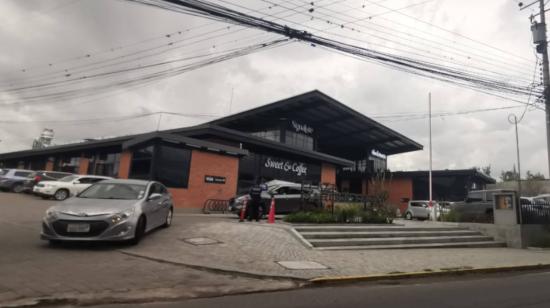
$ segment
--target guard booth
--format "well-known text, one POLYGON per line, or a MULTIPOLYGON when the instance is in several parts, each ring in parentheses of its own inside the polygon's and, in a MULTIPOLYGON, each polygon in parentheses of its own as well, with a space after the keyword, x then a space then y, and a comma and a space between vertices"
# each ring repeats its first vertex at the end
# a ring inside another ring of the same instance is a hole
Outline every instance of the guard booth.
POLYGON ((545 201, 537 202, 525 202, 517 196, 517 192, 513 191, 503 191, 495 194, 493 203, 494 215, 494 223, 497 236, 505 239, 509 247, 518 248, 525 248, 533 246, 540 247, 550 247, 550 203, 545 201))

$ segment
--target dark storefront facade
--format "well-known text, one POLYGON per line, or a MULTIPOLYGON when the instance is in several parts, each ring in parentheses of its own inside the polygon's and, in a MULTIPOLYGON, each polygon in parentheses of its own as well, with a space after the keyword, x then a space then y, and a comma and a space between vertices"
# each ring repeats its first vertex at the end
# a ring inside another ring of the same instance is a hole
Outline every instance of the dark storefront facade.
MULTIPOLYGON (((449 201, 454 202, 459 201, 463 201, 471 190, 484 190, 488 184, 494 184, 496 180, 474 169, 460 169, 458 170, 434 170, 432 173, 433 200, 440 201, 449 201)), ((392 172, 388 179, 388 184, 390 195, 390 200, 394 205, 398 205, 403 213, 409 200, 429 200, 429 171, 399 171, 397 172, 392 172)))
POLYGON ((368 194, 368 181, 374 173, 386 170, 386 156, 421 149, 421 145, 382 125, 318 91, 314 91, 222 118, 202 125, 159 132, 84 142, 41 149, 0 154, 0 166, 64 171, 83 174, 95 174, 123 178, 156 179, 167 185, 182 207, 201 207, 205 198, 227 199, 242 191, 246 190, 257 180, 267 181, 274 179, 318 185, 332 185, 342 191, 368 194))

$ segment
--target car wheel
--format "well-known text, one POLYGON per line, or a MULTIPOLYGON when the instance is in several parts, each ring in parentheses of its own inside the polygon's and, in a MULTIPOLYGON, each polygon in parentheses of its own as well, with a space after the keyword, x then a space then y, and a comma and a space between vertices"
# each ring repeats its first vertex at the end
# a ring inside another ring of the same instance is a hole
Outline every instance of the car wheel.
POLYGON ((413 218, 412 214, 409 212, 407 212, 405 216, 406 219, 408 220, 412 220, 413 218))
POLYGON ((13 183, 12 189, 11 187, 12 192, 16 193, 20 193, 22 192, 24 188, 22 184, 20 183, 15 183, 14 185, 13 183))
POLYGON ((68 198, 69 196, 69 191, 65 189, 60 189, 56 191, 54 195, 54 198, 59 201, 62 201, 68 198))
POLYGON ((166 217, 165 222, 165 223, 161 226, 165 228, 170 227, 170 226, 172 222, 173 214, 173 210, 171 207, 168 212, 166 217))
POLYGON ((143 237, 145 233, 146 227, 146 222, 144 217, 142 215, 138 220, 135 231, 134 236, 130 241, 130 242, 132 245, 136 245, 140 242, 143 237))

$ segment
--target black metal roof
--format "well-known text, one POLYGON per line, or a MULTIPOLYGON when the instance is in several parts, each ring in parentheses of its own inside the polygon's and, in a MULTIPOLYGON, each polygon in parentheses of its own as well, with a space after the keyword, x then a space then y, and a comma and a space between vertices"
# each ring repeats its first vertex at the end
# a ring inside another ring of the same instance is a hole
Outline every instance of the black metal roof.
POLYGON ((351 166, 354 164, 352 161, 320 152, 297 148, 282 143, 251 135, 251 134, 208 123, 201 125, 187 128, 171 130, 170 133, 175 134, 181 134, 194 137, 197 136, 218 136, 226 140, 232 140, 238 142, 256 145, 261 147, 292 154, 306 157, 316 161, 332 163, 339 166, 351 166))
POLYGON ((155 139, 160 139, 168 142, 185 145, 203 150, 229 155, 240 156, 248 155, 248 151, 234 147, 219 144, 187 137, 169 134, 161 132, 148 133, 109 138, 98 140, 90 140, 77 143, 47 147, 48 148, 34 149, 14 152, 4 153, 0 154, 0 159, 11 159, 50 155, 61 153, 67 153, 101 148, 114 147, 121 147, 122 150, 136 145, 145 142, 155 139))
MULTIPOLYGON (((459 176, 468 176, 477 178, 483 181, 488 184, 492 184, 496 183, 496 180, 489 176, 488 176, 474 168, 468 169, 455 169, 451 170, 447 169, 443 170, 432 170, 432 177, 459 176)), ((429 171, 421 170, 423 171, 397 171, 391 172, 393 178, 412 178, 429 177, 429 171)))
POLYGON ((212 152, 235 156, 244 156, 248 155, 248 151, 234 147, 201 140, 175 134, 170 134, 162 132, 155 132, 134 138, 127 141, 122 144, 122 149, 131 148, 150 141, 153 140, 161 140, 168 143, 184 145, 190 147, 212 152))
POLYGON ((357 152, 357 150, 367 150, 373 148, 387 155, 419 150, 423 148, 420 144, 356 111, 336 100, 317 90, 309 92, 252 109, 209 122, 209 124, 240 130, 251 129, 260 125, 265 125, 275 119, 290 119, 302 122, 315 128, 318 139, 318 151, 328 153, 342 157, 347 157, 341 154, 357 152))

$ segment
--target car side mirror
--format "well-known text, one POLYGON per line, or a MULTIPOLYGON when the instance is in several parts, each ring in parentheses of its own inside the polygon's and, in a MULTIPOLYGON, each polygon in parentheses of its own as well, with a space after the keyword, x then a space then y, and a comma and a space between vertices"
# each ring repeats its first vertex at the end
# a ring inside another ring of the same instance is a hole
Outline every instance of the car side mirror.
POLYGON ((162 196, 163 195, 158 193, 154 193, 150 195, 147 200, 150 201, 152 201, 160 199, 162 196))

